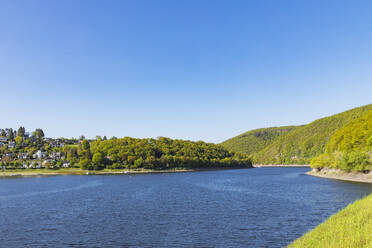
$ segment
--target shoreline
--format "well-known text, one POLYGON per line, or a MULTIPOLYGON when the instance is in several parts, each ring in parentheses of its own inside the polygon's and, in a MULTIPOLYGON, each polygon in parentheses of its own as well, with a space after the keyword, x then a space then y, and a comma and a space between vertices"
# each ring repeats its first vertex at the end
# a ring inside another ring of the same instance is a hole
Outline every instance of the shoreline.
POLYGON ((286 168, 284 167, 293 168, 297 168, 301 167, 301 168, 305 167, 305 168, 309 167, 310 169, 310 165, 308 164, 256 164, 258 165, 253 165, 254 168, 275 168, 273 167, 280 168, 286 168))
POLYGON ((19 177, 35 177, 54 176, 83 175, 121 175, 144 174, 171 173, 199 172, 206 171, 228 170, 245 169, 251 169, 255 167, 238 167, 230 168, 200 168, 188 169, 184 168, 164 170, 135 170, 131 169, 121 170, 107 170, 95 171, 83 170, 75 168, 59 170, 38 169, 22 170, 24 171, 19 170, 13 171, 0 172, 0 178, 19 177))
POLYGON ((143 174, 171 173, 201 172, 206 171, 231 170, 242 169, 265 168, 309 168, 311 165, 273 165, 252 165, 252 167, 245 167, 207 168, 193 168, 195 169, 180 168, 165 170, 151 170, 141 169, 137 170, 133 169, 120 169, 118 170, 108 169, 96 171, 84 170, 77 168, 61 169, 57 170, 49 169, 23 169, 11 170, 3 172, 0 172, 0 179, 5 178, 28 177, 60 176, 77 175, 120 175, 143 174))
POLYGON ((347 181, 365 183, 372 183, 372 172, 367 173, 355 172, 347 172, 337 169, 326 169, 318 170, 314 169, 306 173, 307 175, 324 178, 340 180, 347 181))

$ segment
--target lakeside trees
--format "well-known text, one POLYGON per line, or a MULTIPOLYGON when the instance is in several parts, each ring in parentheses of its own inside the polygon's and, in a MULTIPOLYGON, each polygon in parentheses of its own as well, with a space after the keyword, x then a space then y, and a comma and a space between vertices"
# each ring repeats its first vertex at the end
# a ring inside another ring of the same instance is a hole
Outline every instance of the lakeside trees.
POLYGON ((60 167, 62 163, 67 163, 73 167, 79 167, 83 169, 96 170, 107 168, 114 169, 120 169, 124 168, 133 169, 141 168, 159 170, 177 168, 200 168, 223 167, 251 167, 252 163, 251 158, 247 155, 227 151, 224 147, 210 143, 177 140, 161 137, 157 139, 139 139, 127 137, 120 139, 114 137, 108 140, 106 136, 97 136, 95 140, 88 140, 81 136, 79 140, 75 139, 73 140, 44 138, 44 133, 42 129, 36 129, 31 137, 26 136, 25 128, 21 127, 15 133, 9 129, 4 130, 6 137, 10 132, 15 134, 12 140, 8 139, 0 148, 0 157, 5 165, 14 168, 22 166, 27 169, 29 164, 33 165, 38 164, 50 168, 56 168, 60 167), (13 148, 9 145, 14 142, 13 148))
POLYGON ((364 172, 372 170, 372 110, 364 115, 352 121, 341 129, 335 132, 330 139, 326 146, 326 152, 315 158, 311 161, 311 166, 318 169, 325 168, 335 168, 347 171, 353 171, 364 172))
POLYGON ((79 148, 80 164, 81 168, 93 169, 100 169, 102 164, 105 168, 129 168, 133 169, 140 168, 159 170, 163 169, 180 168, 197 168, 220 167, 251 167, 252 163, 249 156, 237 153, 230 152, 221 146, 209 143, 201 142, 196 142, 181 140, 175 140, 162 137, 158 139, 139 139, 126 137, 121 139, 116 139, 104 140, 98 139, 95 141, 91 142, 89 151, 90 155, 87 154, 88 150, 87 142, 82 142, 79 148), (91 163, 86 162, 91 158, 91 163))

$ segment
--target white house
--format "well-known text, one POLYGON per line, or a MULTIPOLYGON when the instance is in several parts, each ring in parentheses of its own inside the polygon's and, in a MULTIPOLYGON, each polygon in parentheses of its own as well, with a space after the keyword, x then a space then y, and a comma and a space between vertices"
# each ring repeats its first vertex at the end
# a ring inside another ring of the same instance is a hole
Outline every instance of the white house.
POLYGON ((64 162, 66 163, 63 163, 62 167, 66 168, 70 167, 70 163, 68 162, 64 162))
POLYGON ((34 160, 35 159, 38 158, 39 159, 44 158, 46 155, 46 153, 39 150, 33 155, 34 160))
POLYGON ((6 142, 7 141, 7 137, 0 137, 0 141, 2 142, 6 142))
POLYGON ((49 157, 55 159, 61 159, 63 157, 61 153, 59 152, 53 152, 49 154, 49 157))
POLYGON ((15 142, 9 142, 8 144, 8 148, 15 148, 16 144, 15 142))
POLYGON ((28 158, 28 154, 26 153, 19 153, 18 155, 18 159, 23 159, 24 160, 28 158))

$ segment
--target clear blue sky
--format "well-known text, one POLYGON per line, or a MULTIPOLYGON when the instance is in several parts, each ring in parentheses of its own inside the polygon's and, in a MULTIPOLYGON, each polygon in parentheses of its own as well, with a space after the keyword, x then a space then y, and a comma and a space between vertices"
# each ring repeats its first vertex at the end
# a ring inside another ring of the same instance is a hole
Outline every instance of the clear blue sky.
POLYGON ((1 101, 0 128, 10 127, 17 128, 22 124, 28 131, 41 127, 49 137, 77 137, 82 134, 89 138, 96 135, 146 137, 165 136, 175 138, 219 142, 248 130, 263 127, 308 123, 312 120, 372 102, 372 1, 315 1, 293 1, 267 0, 261 1, 153 0, 84 1, 72 0, 68 1, 0 0, 0 77, 1 101))

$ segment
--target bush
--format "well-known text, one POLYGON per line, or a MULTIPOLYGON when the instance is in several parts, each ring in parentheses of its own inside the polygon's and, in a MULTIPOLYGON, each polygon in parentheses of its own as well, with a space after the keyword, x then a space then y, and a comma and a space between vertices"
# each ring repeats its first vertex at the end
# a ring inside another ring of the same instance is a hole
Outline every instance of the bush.
POLYGON ((332 167, 332 158, 327 154, 322 154, 316 157, 311 160, 311 168, 318 169, 320 169, 328 167, 332 167))
POLYGON ((369 155, 367 152, 357 151, 353 151, 351 152, 347 152, 343 154, 343 155, 337 164, 340 169, 348 171, 361 172, 365 172, 371 170, 372 168, 370 161, 369 155))
POLYGON ((111 167, 113 169, 122 169, 123 167, 124 166, 118 163, 114 163, 111 167))
POLYGON ((89 169, 90 165, 90 160, 86 158, 82 158, 81 160, 80 158, 79 165, 81 169, 89 169))

